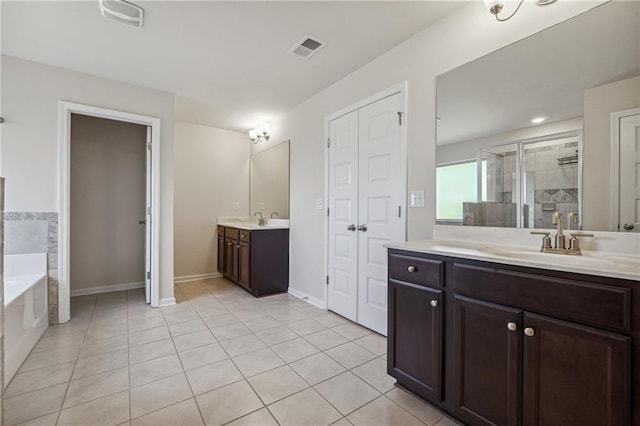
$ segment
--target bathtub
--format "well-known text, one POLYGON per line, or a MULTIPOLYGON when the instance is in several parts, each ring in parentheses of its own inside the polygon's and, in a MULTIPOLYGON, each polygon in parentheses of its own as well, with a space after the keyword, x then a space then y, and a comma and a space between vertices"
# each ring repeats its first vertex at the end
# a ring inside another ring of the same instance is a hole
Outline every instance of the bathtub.
POLYGON ((4 260, 4 298, 5 348, 4 382, 7 386, 32 349, 46 330, 48 326, 47 281, 47 253, 36 253, 34 254, 27 254, 5 255, 4 260))

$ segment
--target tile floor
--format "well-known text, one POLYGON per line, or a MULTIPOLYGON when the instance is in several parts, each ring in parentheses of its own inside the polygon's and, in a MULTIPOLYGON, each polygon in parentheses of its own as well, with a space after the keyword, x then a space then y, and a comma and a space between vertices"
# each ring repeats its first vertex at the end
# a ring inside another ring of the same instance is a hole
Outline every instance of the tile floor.
POLYGON ((394 386, 394 379, 386 374, 386 339, 339 316, 322 310, 286 294, 256 299, 223 278, 176 285, 177 305, 153 310, 145 304, 143 292, 138 290, 72 298, 72 320, 66 324, 49 328, 7 388, 4 403, 6 425, 182 425, 388 425, 432 425, 445 426, 457 424, 434 408, 394 386))

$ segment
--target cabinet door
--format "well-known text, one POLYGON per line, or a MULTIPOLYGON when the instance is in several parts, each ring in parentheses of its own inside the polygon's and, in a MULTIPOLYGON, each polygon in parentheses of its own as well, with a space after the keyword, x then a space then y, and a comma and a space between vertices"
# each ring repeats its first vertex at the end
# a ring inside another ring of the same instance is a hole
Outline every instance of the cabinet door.
POLYGON ((239 273, 239 277, 238 281, 240 285, 248 289, 250 288, 250 244, 245 242, 240 242, 239 249, 238 269, 239 273))
POLYGON ((387 369, 389 374, 398 379, 399 383, 422 397, 435 402, 441 401, 442 389, 442 372, 443 328, 442 322, 443 312, 443 291, 389 279, 388 354, 387 369))
POLYGON ((523 375, 523 425, 630 425, 630 338, 542 316, 526 313, 524 319, 525 333, 523 347, 524 352, 523 375))
POLYGON ((520 367, 522 330, 521 325, 522 311, 503 306, 455 295, 454 310, 454 372, 455 376, 454 401, 456 413, 472 425, 518 425, 520 417, 520 367))
POLYGON ((225 273, 225 242, 224 238, 218 238, 217 241, 217 264, 218 272, 224 275, 225 273))
POLYGON ((236 241, 231 239, 225 239, 225 276, 235 282, 237 282, 238 274, 238 245, 236 241))

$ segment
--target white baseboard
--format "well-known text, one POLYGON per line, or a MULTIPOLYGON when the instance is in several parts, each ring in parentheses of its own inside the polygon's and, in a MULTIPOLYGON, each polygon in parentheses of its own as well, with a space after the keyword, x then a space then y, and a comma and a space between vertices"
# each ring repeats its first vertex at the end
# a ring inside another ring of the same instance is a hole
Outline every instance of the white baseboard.
POLYGON ((159 307, 169 306, 171 305, 175 305, 176 303, 175 297, 172 297, 168 298, 164 298, 160 299, 159 303, 159 307))
POLYGON ((134 282, 130 283, 126 283, 103 286, 93 287, 88 288, 71 290, 70 297, 96 294, 128 290, 136 289, 145 287, 145 282, 134 282))
POLYGON ((222 277, 222 274, 215 272, 217 273, 205 274, 194 275, 180 276, 174 277, 174 283, 181 283, 207 279, 218 278, 222 277))
POLYGON ((296 290, 289 286, 288 293, 295 297, 296 297, 321 309, 326 310, 325 305, 323 300, 310 296, 303 292, 296 290))

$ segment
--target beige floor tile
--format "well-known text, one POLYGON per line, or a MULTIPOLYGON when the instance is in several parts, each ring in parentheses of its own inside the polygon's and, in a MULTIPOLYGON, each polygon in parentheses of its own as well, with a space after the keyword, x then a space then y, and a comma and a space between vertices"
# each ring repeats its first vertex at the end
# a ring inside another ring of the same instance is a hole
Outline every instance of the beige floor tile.
POLYGON ((284 361, 276 355, 273 351, 268 348, 266 348, 252 352, 233 358, 235 364, 245 377, 249 377, 280 366, 284 364, 284 361))
POLYGON ((347 420, 345 417, 342 418, 336 422, 331 424, 331 426, 352 426, 352 423, 347 420))
POLYGON ((350 322, 333 327, 331 329, 349 339, 352 340, 360 338, 372 333, 372 331, 354 323, 350 322))
POLYGON ((276 320, 284 324, 287 324, 307 319, 308 317, 302 313, 294 310, 289 310, 282 313, 276 313, 272 315, 276 320))
POLYGON ((243 376, 230 359, 226 359, 194 369, 187 371, 187 376, 192 389, 195 395, 199 395, 235 382, 242 380, 243 376))
POLYGON ((223 313, 204 317, 203 319, 205 323, 210 329, 222 327, 228 325, 234 324, 240 322, 232 313, 223 313))
POLYGON ((206 330, 208 329, 204 322, 200 318, 196 319, 182 322, 169 324, 169 329, 172 336, 178 336, 186 334, 193 333, 200 331, 206 330))
POLYGON ((222 360, 227 358, 227 355, 218 342, 179 353, 184 369, 188 370, 196 368, 222 360))
POLYGON ((203 417, 207 425, 220 425, 243 416, 262 407, 262 403, 246 381, 243 380, 195 397, 203 417))
POLYGON ((233 312, 236 317, 241 321, 247 321, 253 319, 258 318, 264 315, 263 311, 258 308, 251 309, 253 308, 241 308, 243 309, 238 309, 233 312))
POLYGON ((76 360, 80 351, 80 346, 73 346, 71 347, 65 347, 37 353, 31 353, 26 359, 18 371, 23 372, 32 370, 51 366, 76 360))
POLYGON ((151 413, 135 419, 131 420, 131 426, 174 426, 178 425, 183 426, 202 426, 203 422, 197 406, 195 400, 192 398, 187 400, 151 413))
POLYGON ((129 420, 129 393, 128 390, 107 396, 69 408, 62 410, 58 422, 58 426, 71 425, 83 426, 99 424, 102 426, 118 425, 129 420))
POLYGON ((307 305, 297 310, 310 318, 316 317, 324 314, 328 312, 323 309, 317 307, 310 304, 307 305))
POLYGON ((319 349, 324 351, 331 348, 348 342, 348 340, 343 336, 329 329, 325 329, 325 330, 315 333, 307 335, 304 338, 319 349))
POLYGON ((199 315, 190 306, 189 309, 186 309, 180 312, 165 314, 165 319, 169 325, 187 321, 199 319, 199 315))
POLYGON ((351 370, 352 372, 372 386, 380 392, 384 393, 389 391, 394 388, 396 379, 387 374, 386 369, 387 365, 385 361, 379 358, 376 358, 351 370))
POLYGON ((443 416, 443 417, 439 422, 434 425, 436 426, 465 426, 461 423, 459 423, 449 417, 443 416))
POLYGON ((284 326, 272 328, 255 333, 263 342, 269 346, 271 346, 290 340, 300 337, 298 335, 288 328, 284 326))
POLYGON ((16 374, 9 385, 4 392, 3 397, 6 398, 48 387, 62 383, 68 382, 71 378, 75 364, 74 361, 69 362, 39 369, 16 374))
POLYGON ((204 306, 194 307, 198 313, 202 317, 207 317, 216 315, 220 314, 224 314, 229 312, 227 308, 219 304, 219 306, 212 306, 206 305, 204 306))
POLYGON ((79 359, 75 367, 73 374, 73 380, 75 380, 92 375, 128 366, 128 349, 123 349, 116 351, 79 359))
POLYGON ((265 404, 269 404, 307 388, 309 385, 292 369, 287 365, 259 374, 247 379, 255 391, 265 404))
POLYGON ((375 355, 361 347, 351 342, 330 349, 324 352, 348 369, 353 368, 370 360, 376 357, 375 355))
POLYGON ((387 350, 387 339, 383 336, 376 333, 373 333, 357 339, 353 341, 355 343, 373 353, 378 356, 386 354, 387 350))
POLYGON ((294 322, 289 324, 288 327, 289 328, 296 333, 301 336, 305 336, 326 329, 325 326, 317 322, 312 319, 308 319, 300 321, 294 322))
POLYGON ((64 409, 105 396, 125 390, 129 388, 129 369, 126 367, 119 369, 110 371, 96 375, 87 377, 77 380, 71 382, 64 402, 64 409))
POLYGON ((193 397, 190 387, 184 373, 176 375, 138 387, 130 389, 131 417, 134 418, 139 417, 149 413, 169 406, 193 397))
POLYGON ((344 415, 348 414, 376 398, 381 395, 379 392, 349 371, 314 386, 314 389, 324 397, 344 415))
POLYGON ((328 312, 314 317, 314 320, 328 327, 334 327, 343 324, 347 323, 348 321, 347 319, 332 312, 328 312))
POLYGON ((324 353, 320 353, 301 359, 290 364, 293 369, 309 383, 313 385, 342 373, 346 370, 344 367, 324 353))
POLYGON ((328 425, 336 421, 343 416, 313 389, 307 389, 275 403, 268 407, 271 412, 281 426, 317 426, 328 425))
POLYGON ((436 424, 444 416, 441 412, 430 405, 407 392, 397 387, 386 393, 386 397, 390 399, 418 418, 423 422, 431 426, 436 424))
POLYGON ((124 349, 128 348, 127 335, 121 335, 102 339, 98 339, 87 337, 84 342, 80 354, 80 358, 88 357, 124 349))
POLYGON ((44 337, 40 339, 33 349, 33 353, 51 350, 65 347, 74 346, 80 346, 83 342, 86 335, 86 330, 82 330, 67 335, 44 337))
POLYGON ((385 397, 381 396, 348 416, 347 419, 356 426, 385 426, 389 425, 418 426, 424 426, 422 422, 393 402, 385 397))
POLYGON ((281 323, 277 321, 273 318, 269 316, 264 316, 262 317, 254 318, 243 322, 251 331, 255 333, 264 330, 277 327, 281 325, 281 323))
MULTIPOLYGON (((166 321, 162 315, 155 315, 148 317, 136 317, 133 319, 129 318, 128 322, 129 328, 129 333, 131 333, 153 328, 164 326, 166 325, 166 321)), ((128 315, 131 316, 131 314, 128 315)))
POLYGON ((173 354, 164 357, 158 358, 130 366, 130 387, 136 387, 183 372, 182 364, 177 354, 173 354))
POLYGON ((227 424, 227 426, 279 426, 277 422, 270 413, 267 408, 263 408, 256 411, 227 424))
POLYGON ((91 323, 87 332, 87 338, 101 339, 118 336, 128 333, 128 327, 126 321, 120 324, 97 324, 91 323))
POLYGON ((230 357, 233 357, 264 348, 267 346, 257 337, 253 333, 248 335, 221 341, 221 344, 227 352, 230 357))
POLYGON ((205 330, 193 333, 177 336, 173 338, 176 349, 180 352, 186 351, 192 349, 217 342, 210 330, 206 329, 205 330))
POLYGON ((251 334, 251 330, 250 330, 241 322, 236 323, 220 327, 215 327, 211 329, 211 330, 215 337, 219 341, 249 334, 251 334))
POLYGON ((272 349, 287 363, 318 353, 318 349, 302 338, 298 338, 272 346, 272 349))
POLYGON ((173 340, 169 338, 132 347, 129 350, 129 363, 133 365, 142 362, 176 353, 173 340))
POLYGON ((171 337, 169 330, 167 326, 161 326, 153 328, 132 333, 129 334, 129 346, 135 346, 140 345, 151 342, 161 340, 171 337))
POLYGON ((59 414, 56 410, 54 413, 21 423, 19 426, 56 426, 57 421, 59 414))
POLYGON ((61 409, 64 397, 68 384, 64 383, 32 392, 9 398, 4 398, 4 425, 11 426, 52 413, 57 412, 61 409))

